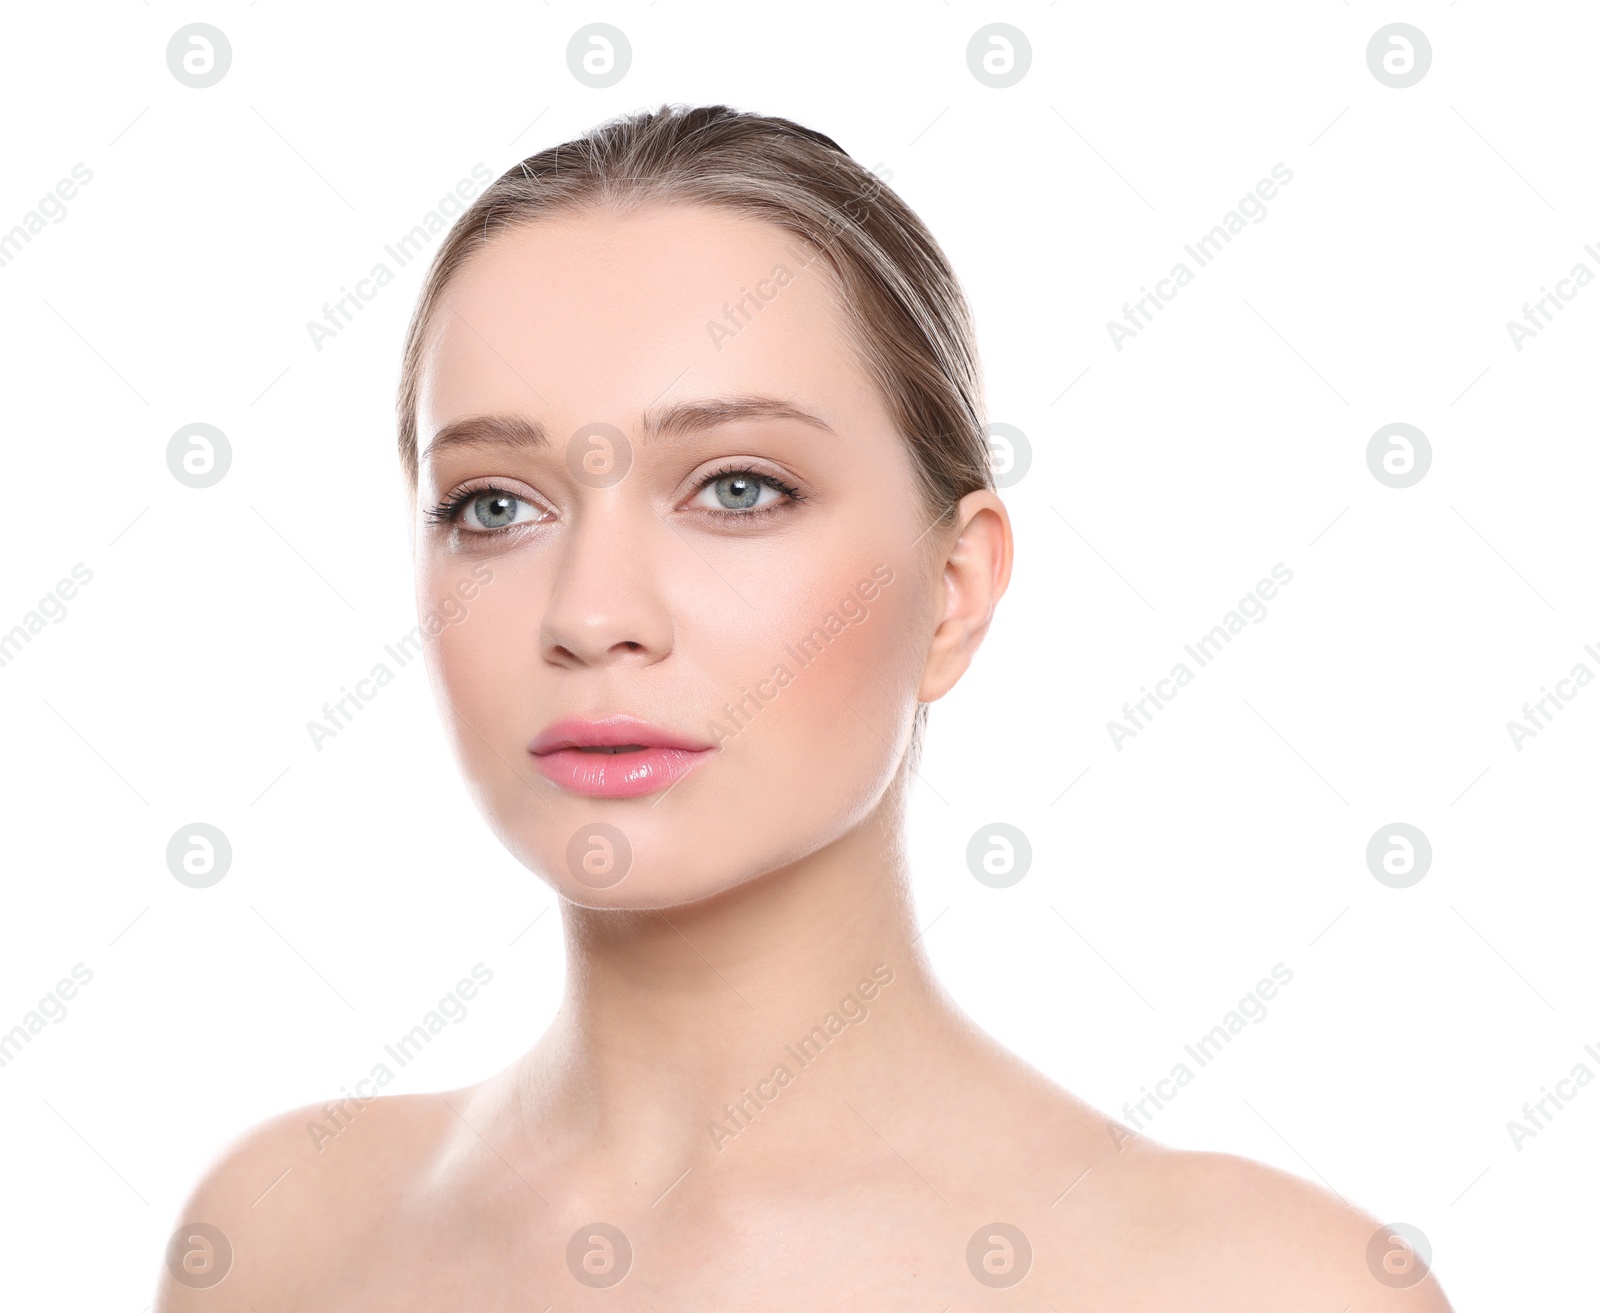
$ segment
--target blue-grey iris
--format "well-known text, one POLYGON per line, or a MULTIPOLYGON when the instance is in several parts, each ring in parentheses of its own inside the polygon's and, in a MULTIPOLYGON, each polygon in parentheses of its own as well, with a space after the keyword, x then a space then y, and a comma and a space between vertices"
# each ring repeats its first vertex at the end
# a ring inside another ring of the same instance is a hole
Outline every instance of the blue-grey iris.
POLYGON ((758 501, 761 485, 757 480, 740 475, 731 475, 718 479, 715 485, 717 495, 720 502, 729 509, 744 509, 753 506, 758 501))
POLYGON ((514 521, 519 499, 503 493, 491 492, 477 497, 473 503, 473 514, 483 528, 495 528, 504 527, 514 521))

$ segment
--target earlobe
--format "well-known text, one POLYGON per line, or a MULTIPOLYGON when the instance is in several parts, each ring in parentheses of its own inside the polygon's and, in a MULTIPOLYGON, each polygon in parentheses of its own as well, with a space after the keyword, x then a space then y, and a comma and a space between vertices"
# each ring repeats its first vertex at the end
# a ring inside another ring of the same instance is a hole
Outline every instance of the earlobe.
POLYGON ((1005 505, 992 490, 982 489, 963 496, 955 511, 959 527, 942 564, 943 610, 933 635, 918 695, 919 702, 933 702, 949 691, 968 667, 992 620, 994 609, 1009 584, 1013 554, 1013 537, 1005 505))

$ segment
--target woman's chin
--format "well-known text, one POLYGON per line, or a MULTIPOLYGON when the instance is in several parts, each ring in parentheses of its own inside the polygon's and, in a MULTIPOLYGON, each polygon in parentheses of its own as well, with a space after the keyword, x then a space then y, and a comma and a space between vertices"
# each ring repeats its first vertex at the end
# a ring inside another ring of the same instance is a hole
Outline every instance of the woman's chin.
POLYGON ((741 861, 726 849, 712 854, 714 864, 708 864, 705 844, 685 844, 683 836, 642 833, 609 823, 589 821, 577 827, 567 845, 552 843, 549 832, 507 845, 514 857, 568 902, 596 910, 666 910, 706 901, 757 878, 766 867, 756 853, 741 861))
POLYGON ((747 883, 750 878, 736 875, 709 877, 702 873, 689 880, 680 870, 655 868, 646 864, 634 870, 622 881, 604 888, 597 888, 563 877, 554 879, 547 868, 539 868, 544 879, 566 900, 581 907, 596 910, 634 911, 668 911, 708 901, 747 883))

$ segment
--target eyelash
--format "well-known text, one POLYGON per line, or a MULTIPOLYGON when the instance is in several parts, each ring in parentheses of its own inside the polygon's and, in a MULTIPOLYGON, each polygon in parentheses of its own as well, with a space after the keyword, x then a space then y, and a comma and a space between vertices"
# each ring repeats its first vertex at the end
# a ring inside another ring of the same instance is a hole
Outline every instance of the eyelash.
MULTIPOLYGON (((747 475, 783 494, 784 500, 749 510, 733 510, 726 508, 701 508, 724 519, 745 521, 764 518, 789 506, 806 500, 806 495, 780 478, 731 461, 725 466, 708 473, 694 489, 695 496, 721 479, 734 475, 747 475)), ((533 504, 519 494, 491 483, 466 487, 425 512, 428 518, 441 525, 454 524, 462 510, 476 498, 487 493, 498 493, 528 504, 533 504)), ((480 529, 472 531, 475 536, 500 533, 513 526, 506 526, 501 529, 480 529)))
MULTIPOLYGON (((425 512, 429 519, 441 525, 449 525, 454 523, 462 509, 479 496, 488 493, 497 493, 523 501, 528 500, 513 492, 491 483, 464 488, 425 512)), ((479 530, 480 533, 499 532, 495 530, 479 530)))

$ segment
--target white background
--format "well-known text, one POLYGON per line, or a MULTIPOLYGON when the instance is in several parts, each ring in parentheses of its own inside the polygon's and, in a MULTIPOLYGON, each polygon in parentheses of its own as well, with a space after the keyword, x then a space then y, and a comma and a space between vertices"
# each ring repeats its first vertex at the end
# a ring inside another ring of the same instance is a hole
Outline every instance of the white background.
POLYGON ((151 2, 12 9, 0 59, 6 126, 0 233, 82 162, 94 178, 0 273, 8 513, 0 518, 0 632, 82 562, 94 578, 0 674, 6 832, 0 1031, 81 961, 94 981, 0 1073, 6 1163, 0 1201, 8 1308, 140 1310, 181 1202, 203 1168, 245 1125, 352 1084, 476 962, 495 979, 391 1089, 449 1088, 494 1072, 532 1042, 553 1011, 564 964, 553 895, 498 847, 458 780, 418 662, 318 752, 305 725, 415 623, 391 410, 403 329, 425 264, 416 260, 319 352, 306 327, 480 161, 501 170, 616 113, 677 100, 792 116, 881 169, 944 245, 976 307, 994 418, 1026 433, 1033 464, 1006 494, 1019 537, 1015 580, 976 668, 933 713, 911 829, 919 911, 935 963, 970 1012, 1035 1065, 1112 1114, 1168 1069, 1276 962, 1294 982, 1149 1128, 1160 1140, 1267 1160, 1425 1233, 1458 1309, 1591 1305, 1600 1085, 1590 1086, 1519 1150, 1506 1123, 1598 1045, 1594 807, 1598 683, 1518 751, 1505 724, 1597 646, 1594 385, 1600 286, 1585 288, 1519 352, 1505 325, 1600 242, 1592 6, 1327 2, 1246 6, 906 3, 355 6, 151 2), (1120 751, 1105 726, 1280 561, 1295 572, 1268 610, 1120 751), (1105 326, 1280 162, 1294 180, 1120 352, 1105 326), (168 838, 194 820, 226 832, 234 863, 214 888, 186 889, 166 869, 168 838), (968 838, 1000 819, 1030 836, 1033 866, 1013 888, 985 888, 966 868, 968 838), (197 420, 227 433, 234 463, 214 488, 182 487, 164 462, 170 435, 197 420), (621 27, 633 49, 628 76, 596 91, 567 72, 567 40, 592 20, 621 27), (167 41, 193 20, 224 30, 234 61, 220 84, 195 91, 168 73, 167 41), (966 43, 991 20, 1019 26, 1033 49, 1027 77, 997 91, 968 73, 966 43), (1420 884, 1392 890, 1367 870, 1368 838, 1396 820, 1426 832, 1434 861, 1420 884), (1424 479, 1397 491, 1368 472, 1367 439, 1393 421, 1421 427, 1434 455, 1424 479), (1427 33, 1433 64, 1413 87, 1381 85, 1364 55, 1373 32, 1401 20, 1427 33))

